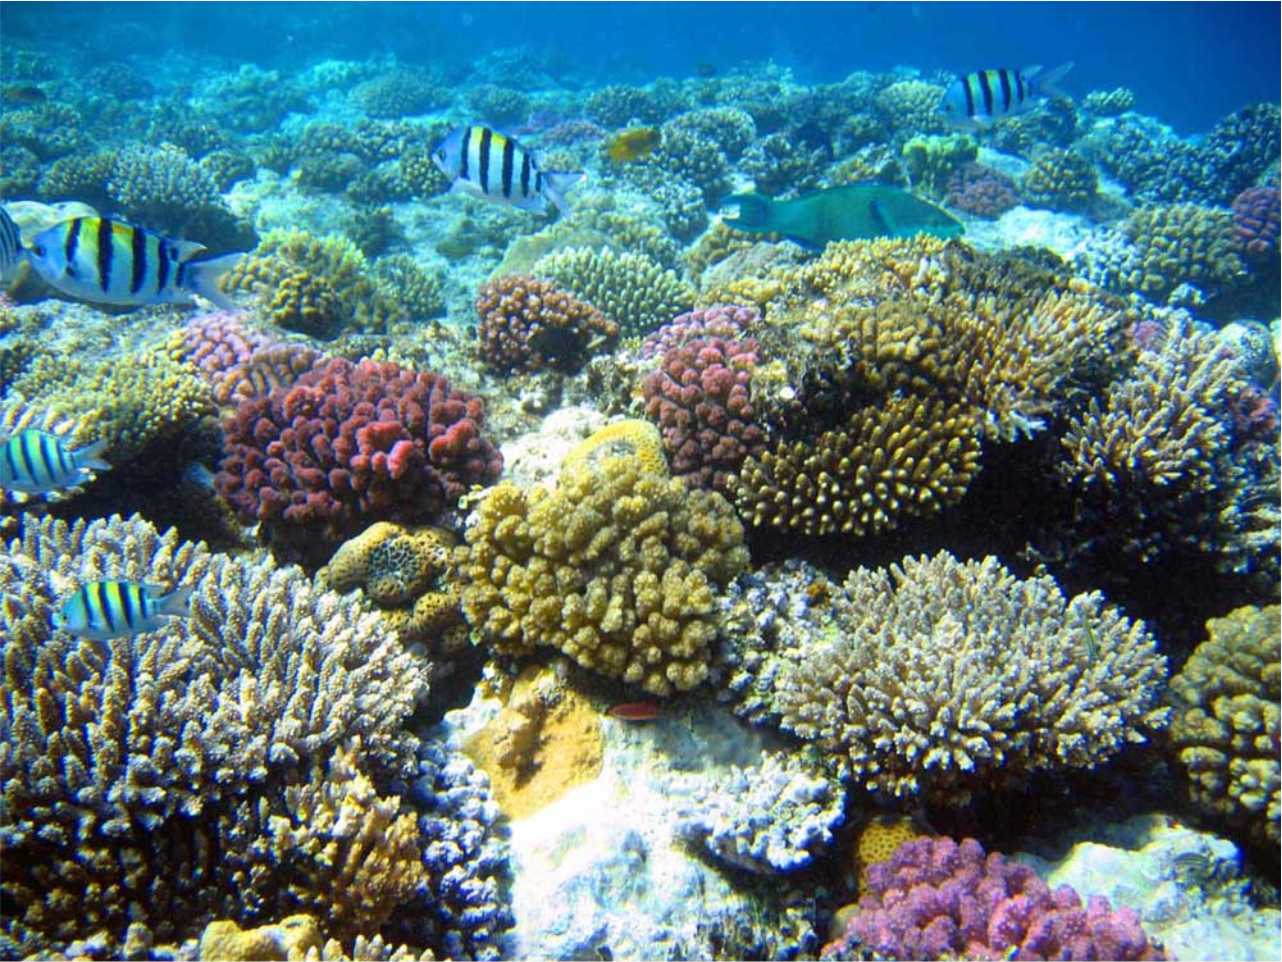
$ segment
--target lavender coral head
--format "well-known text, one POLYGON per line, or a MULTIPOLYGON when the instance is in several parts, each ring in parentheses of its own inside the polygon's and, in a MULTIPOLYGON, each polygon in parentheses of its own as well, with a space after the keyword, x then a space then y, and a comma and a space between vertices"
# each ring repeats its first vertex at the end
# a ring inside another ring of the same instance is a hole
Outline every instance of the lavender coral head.
POLYGON ((1084 907, 1074 889, 1064 885, 1052 891, 1028 866, 1007 861, 1000 853, 987 854, 974 839, 926 838, 904 842, 889 859, 868 869, 868 889, 842 937, 825 947, 824 958, 851 958, 859 951, 871 951, 885 957, 920 959, 1165 959, 1161 949, 1149 942, 1133 909, 1113 910, 1105 897, 1091 896, 1084 907))

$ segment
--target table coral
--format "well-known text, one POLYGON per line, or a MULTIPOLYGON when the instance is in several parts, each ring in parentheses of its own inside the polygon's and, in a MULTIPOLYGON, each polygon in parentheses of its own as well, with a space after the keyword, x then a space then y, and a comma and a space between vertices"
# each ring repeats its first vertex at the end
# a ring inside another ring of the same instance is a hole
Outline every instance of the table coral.
POLYGON ((494 481, 501 468, 501 455, 481 433, 485 407, 478 397, 453 389, 442 376, 368 360, 355 364, 338 358, 300 377, 292 386, 243 402, 225 423, 224 456, 215 486, 246 517, 261 522, 278 545, 322 550, 350 535, 354 526, 371 520, 418 521, 427 519, 452 506, 471 484, 494 481))
MULTIPOLYGON (((144 926, 159 940, 181 940, 215 917, 231 917, 242 923, 278 918, 301 894, 329 908, 330 887, 311 889, 292 858, 278 862, 271 818, 288 816, 287 786, 312 784, 307 773, 352 739, 361 739, 361 772, 381 779, 412 772, 415 740, 401 726, 425 688, 426 676, 372 614, 355 612, 334 593, 315 592, 301 571, 210 553, 203 545, 180 542, 172 529, 162 535, 142 519, 115 517, 90 523, 30 518, 0 557, 0 637, 3 641, 6 697, 0 705, 0 790, 0 840, 6 851, 4 930, 28 951, 46 955, 78 938, 106 937, 105 955, 118 955, 127 933, 144 926), (103 577, 194 588, 190 614, 153 631, 100 643, 51 629, 50 614, 77 584, 103 577)), ((364 850, 338 844, 330 854, 358 877, 388 850, 366 840, 364 850)))
POLYGON ((661 429, 673 472, 694 486, 728 492, 730 477, 749 456, 760 456, 765 451, 765 436, 752 407, 750 384, 751 369, 758 363, 758 344, 752 339, 739 340, 713 337, 693 339, 665 350, 658 370, 648 374, 641 384, 646 413, 661 429))
POLYGON ((909 518, 930 515, 959 500, 979 470, 979 436, 974 415, 962 406, 914 397, 891 396, 882 404, 854 412, 840 429, 823 433, 811 441, 783 442, 757 456, 749 456, 731 486, 739 512, 754 527, 768 526, 809 536, 840 534, 860 536, 893 529, 909 518))
POLYGON ((480 640, 502 655, 523 656, 543 646, 557 648, 583 666, 660 696, 696 687, 706 676, 715 629, 715 592, 748 563, 743 532, 728 503, 714 492, 688 491, 682 482, 645 469, 635 457, 606 458, 597 468, 583 462, 564 470, 554 492, 502 484, 487 493, 465 538, 463 609, 480 640))
POLYGON ((1171 684, 1169 699, 1175 710, 1169 740, 1188 776, 1191 793, 1199 808, 1244 830, 1252 841, 1263 846, 1277 848, 1282 794, 1279 760, 1279 608, 1275 605, 1265 608, 1244 607, 1207 623, 1208 639, 1199 645, 1171 684))
POLYGON ((932 558, 909 558, 886 570, 857 569, 848 578, 838 604, 844 629, 836 636, 779 654, 784 663, 774 680, 774 699, 785 729, 816 743, 833 764, 869 789, 895 797, 919 795, 930 802, 965 805, 978 790, 1016 786, 1036 771, 1092 768, 1165 723, 1168 710, 1156 705, 1167 667, 1143 623, 1126 618, 1096 591, 1066 600, 1052 577, 1017 580, 995 558, 961 563, 943 551, 932 558))
POLYGON ((477 297, 479 352, 487 365, 500 372, 526 372, 550 368, 570 374, 582 366, 593 352, 611 347, 618 333, 618 324, 606 318, 600 311, 549 283, 535 278, 517 275, 495 279, 482 286, 477 297))
POLYGON ((1160 947, 1151 942, 1141 926, 1139 915, 1131 908, 1112 909, 1106 897, 1090 896, 1084 907, 1078 894, 1066 884, 1052 891, 1027 865, 1008 861, 999 853, 986 854, 974 839, 935 838, 910 841, 900 846, 889 860, 869 869, 870 892, 863 896, 842 937, 823 948, 824 959, 856 959, 871 951, 879 957, 932 960, 988 958, 1114 960, 1166 958, 1160 947))
POLYGON ((693 291, 670 270, 664 270, 643 256, 629 253, 617 254, 609 250, 595 251, 585 248, 572 248, 543 257, 535 265, 531 273, 552 281, 561 289, 590 304, 619 325, 621 334, 626 336, 644 334, 693 306, 693 291))

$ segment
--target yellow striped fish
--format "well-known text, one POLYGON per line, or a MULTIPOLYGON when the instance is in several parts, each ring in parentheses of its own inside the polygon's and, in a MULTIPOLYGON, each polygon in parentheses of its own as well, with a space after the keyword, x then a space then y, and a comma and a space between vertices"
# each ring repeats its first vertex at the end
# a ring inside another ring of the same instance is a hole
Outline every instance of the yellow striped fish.
POLYGON ((44 280, 63 293, 93 302, 125 306, 166 303, 190 304, 195 293, 229 310, 235 306, 217 287, 217 277, 229 269, 244 255, 236 253, 197 263, 190 259, 206 249, 198 243, 173 239, 112 219, 84 216, 59 223, 37 235, 30 246, 29 261, 44 280))
POLYGON ((1043 75, 1040 65, 1020 70, 1001 69, 979 71, 961 76, 950 85, 940 103, 939 110, 953 124, 966 127, 983 126, 997 119, 1029 110, 1043 99, 1065 97, 1055 85, 1075 64, 1068 62, 1043 75))
POLYGON ((28 427, 0 443, 0 488, 32 494, 43 494, 84 483, 90 479, 86 469, 107 470, 112 466, 98 457, 108 442, 101 440, 74 451, 68 449, 61 438, 53 434, 28 427))
POLYGON ((80 587, 53 616, 53 627, 94 640, 104 640, 151 631, 161 626, 167 617, 183 617, 189 614, 189 600, 193 589, 189 587, 166 593, 158 586, 127 581, 105 580, 89 582, 80 587))
POLYGON ((562 214, 567 214, 570 208, 563 194, 584 176, 581 172, 542 171, 531 153, 514 139, 483 125, 468 125, 454 130, 433 152, 433 159, 438 167, 453 182, 453 188, 523 209, 539 212, 545 211, 549 202, 562 214))

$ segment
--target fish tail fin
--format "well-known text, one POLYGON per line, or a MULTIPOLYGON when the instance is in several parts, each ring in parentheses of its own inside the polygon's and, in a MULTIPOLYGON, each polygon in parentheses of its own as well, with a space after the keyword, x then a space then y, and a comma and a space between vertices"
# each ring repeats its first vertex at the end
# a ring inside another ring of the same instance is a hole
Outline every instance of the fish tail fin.
POLYGON ((722 203, 722 208, 733 207, 737 209, 722 217, 723 222, 732 228, 749 231, 767 231, 771 229, 770 222, 772 207, 771 199, 763 195, 755 193, 744 193, 728 197, 722 203))
POLYGON ((165 615, 183 617, 187 616, 190 611, 190 600, 194 590, 193 586, 186 586, 165 594, 157 599, 157 613, 165 615))
POLYGON ((108 439, 100 439, 72 452, 71 456, 77 468, 91 468, 97 470, 108 470, 113 466, 98 456, 108 447, 108 439))
POLYGON ((218 279, 225 273, 230 270, 244 257, 244 253, 232 253, 208 260, 186 263, 186 289, 207 299, 224 310, 235 310, 237 305, 218 287, 218 279))
POLYGON ((1076 64, 1072 61, 1068 61, 1043 74, 1041 66, 1029 68, 1032 72, 1031 77, 1028 71, 1023 72, 1026 81, 1032 80, 1035 92, 1040 95, 1052 99, 1073 99, 1058 86, 1059 81, 1071 71, 1076 64))
POLYGON ((585 176, 583 172, 549 171, 544 171, 543 192, 563 217, 571 213, 571 206, 564 196, 565 192, 581 181, 585 176))

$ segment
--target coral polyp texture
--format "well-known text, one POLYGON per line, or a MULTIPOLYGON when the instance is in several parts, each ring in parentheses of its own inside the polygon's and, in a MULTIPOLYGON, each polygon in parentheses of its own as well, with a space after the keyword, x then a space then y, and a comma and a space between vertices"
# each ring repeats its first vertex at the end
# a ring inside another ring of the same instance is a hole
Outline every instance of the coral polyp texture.
POLYGON ((1156 703, 1167 668, 1144 624, 1124 617, 1096 591, 1067 600, 1047 575, 1020 581, 993 558, 961 563, 943 551, 932 558, 911 558, 884 570, 858 569, 848 577, 840 605, 844 630, 836 638, 780 653, 783 663, 774 679, 774 700, 783 728, 817 744, 836 767, 873 791, 894 797, 918 796, 944 804, 966 804, 977 791, 1018 785, 1034 772, 1091 768, 1165 724, 1168 711, 1156 703))
POLYGON ((1228 211, 1191 204, 1145 207, 1133 213, 1123 225, 1123 232, 1138 251, 1138 291, 1153 299, 1164 299, 1180 284, 1190 284, 1210 297, 1241 283, 1244 276, 1244 265, 1237 252, 1233 216, 1228 211))
POLYGON ((1280 211, 1280 194, 1278 188, 1262 186, 1248 188, 1236 196, 1232 203, 1234 234, 1238 247, 1250 261, 1261 263, 1272 263, 1275 267, 1279 249, 1280 211))
POLYGON ((267 397, 247 400, 225 422, 224 455, 215 486, 245 517, 263 524, 273 539, 298 549, 331 547, 352 533, 354 527, 375 520, 414 522, 428 520, 454 504, 470 485, 495 481, 503 459, 482 432, 485 408, 480 398, 452 388, 444 377, 383 362, 334 360, 300 377, 291 387, 275 389, 267 397))
POLYGON ((1232 827, 1243 829, 1251 840, 1263 846, 1277 847, 1282 794, 1279 760, 1279 729, 1280 669, 1278 649, 1280 608, 1275 605, 1265 608, 1244 607, 1207 623, 1208 639, 1199 645, 1171 684, 1169 700, 1174 708, 1169 740, 1187 776, 1193 799, 1206 813, 1232 827))
POLYGON ((559 649, 584 667, 660 696, 693 688, 706 678, 716 627, 716 591, 748 564, 742 530, 728 503, 717 493, 687 490, 682 481, 646 469, 636 456, 579 462, 564 470, 554 491, 500 484, 485 495, 466 534, 463 609, 479 640, 501 655, 524 656, 543 646, 559 649))
POLYGON ((953 171, 949 178, 945 200, 950 207, 987 219, 995 219, 1019 203, 1016 184, 1012 179, 997 171, 977 163, 968 163, 953 171))
POLYGON ((594 307, 619 326, 621 335, 630 336, 645 334, 693 306, 693 291, 670 270, 665 270, 644 256, 630 253, 618 254, 608 250, 596 251, 585 248, 572 248, 543 257, 534 266, 532 274, 551 280, 558 287, 594 307))
POLYGON ((620 327, 595 308, 543 281, 518 275, 495 279, 482 287, 477 298, 479 351, 486 364, 499 372, 523 372, 551 369, 569 372, 577 370, 594 352, 608 350, 616 339, 620 327))
POLYGON ((641 385, 647 416, 659 425, 673 473, 695 486, 723 491, 729 490, 730 478, 750 455, 760 456, 765 451, 765 435, 757 420, 751 401, 750 374, 758 362, 757 343, 751 339, 739 340, 715 337, 693 339, 669 348, 662 356, 659 369, 646 376, 641 385))
POLYGON ((390 878, 417 879, 417 854, 382 829, 394 823, 388 801, 374 801, 370 780, 411 773, 415 740, 400 726, 427 685, 424 672, 370 613, 353 612, 337 594, 315 592, 302 572, 209 553, 202 544, 180 542, 173 530, 161 534, 142 519, 115 517, 90 523, 30 518, 0 558, 0 625, 6 676, 0 723, 6 750, 0 754, 0 840, 5 847, 4 927, 11 940, 40 955, 64 950, 77 939, 103 938, 106 956, 117 954, 138 925, 160 941, 180 941, 217 916, 253 923, 284 915, 286 907, 304 903, 337 913, 341 925, 364 926, 363 909, 404 900, 410 889, 390 878), (191 613, 144 634, 99 643, 50 628, 50 616, 79 584, 105 577, 193 588, 191 613), (335 825, 324 851, 291 830, 311 820, 305 808, 318 793, 332 800, 348 796, 346 827, 335 825), (362 774, 330 756, 357 740, 362 774), (362 829, 362 806, 375 821, 362 829))
POLYGON ((1086 902, 1067 884, 1053 890, 1027 865, 1006 860, 1000 853, 986 853, 975 839, 928 838, 904 842, 887 861, 869 867, 869 892, 862 897, 842 936, 823 948, 824 959, 860 959, 870 952, 879 958, 935 960, 1011 958, 1030 959, 1131 960, 1167 958, 1160 946, 1152 943, 1142 928, 1138 912, 1128 907, 1113 908, 1105 897, 1088 895, 1086 902))

